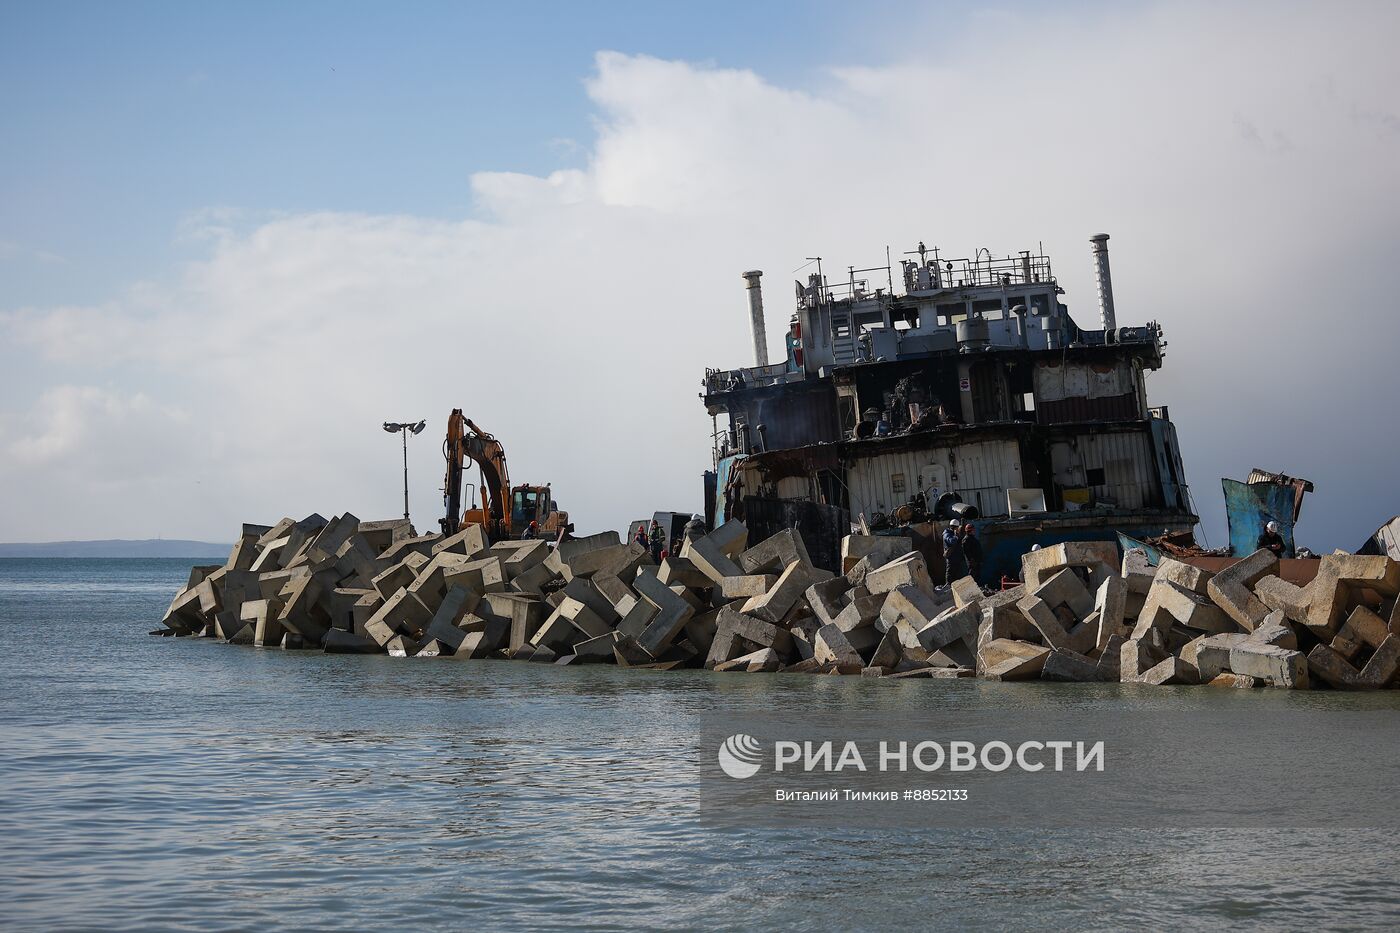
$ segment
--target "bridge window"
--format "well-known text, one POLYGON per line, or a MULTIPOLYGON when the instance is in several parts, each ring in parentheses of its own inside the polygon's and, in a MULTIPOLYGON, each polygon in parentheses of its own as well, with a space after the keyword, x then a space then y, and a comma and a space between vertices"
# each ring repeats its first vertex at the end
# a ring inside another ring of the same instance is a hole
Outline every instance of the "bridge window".
POLYGON ((941 323, 948 324, 953 324, 966 317, 966 305, 963 301, 954 303, 946 303, 937 305, 935 311, 941 323))

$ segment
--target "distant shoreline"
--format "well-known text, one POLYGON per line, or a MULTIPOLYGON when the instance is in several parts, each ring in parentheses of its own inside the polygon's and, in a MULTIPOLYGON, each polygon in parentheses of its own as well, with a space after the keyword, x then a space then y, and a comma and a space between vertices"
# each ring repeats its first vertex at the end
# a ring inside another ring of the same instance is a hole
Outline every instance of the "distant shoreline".
POLYGON ((106 540, 29 543, 0 543, 0 558, 169 558, 216 559, 220 562, 227 558, 229 544, 176 539, 152 539, 138 540, 110 539, 106 540))

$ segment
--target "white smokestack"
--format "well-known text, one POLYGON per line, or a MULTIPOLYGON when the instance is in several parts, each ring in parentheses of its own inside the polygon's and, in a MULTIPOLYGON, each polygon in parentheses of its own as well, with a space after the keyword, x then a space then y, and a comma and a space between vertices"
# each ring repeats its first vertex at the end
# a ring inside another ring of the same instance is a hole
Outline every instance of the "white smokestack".
POLYGON ((1107 243, 1110 235, 1101 233, 1093 236, 1090 239, 1094 260, 1094 270, 1102 325, 1106 335, 1116 327, 1116 318, 1114 306, 1107 243))
POLYGON ((742 277, 746 280, 749 299, 756 365, 760 367, 769 365, 765 322, 760 279, 763 273, 757 269, 743 273, 742 277))

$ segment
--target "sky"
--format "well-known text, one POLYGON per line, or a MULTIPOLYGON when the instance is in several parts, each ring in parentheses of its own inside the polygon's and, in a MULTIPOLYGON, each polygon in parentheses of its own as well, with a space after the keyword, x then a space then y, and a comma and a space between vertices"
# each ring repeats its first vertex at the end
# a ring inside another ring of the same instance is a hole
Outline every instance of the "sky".
POLYGON ((1400 328, 1389 272, 1400 252, 1400 68, 1392 49, 1400 8, 1386 3, 747 4, 7 3, 0 5, 0 541, 159 537, 232 540, 241 522, 348 510, 368 520, 401 513, 401 448, 380 422, 426 418, 429 429, 408 443, 414 523, 431 530, 441 513, 441 433, 457 406, 504 441, 514 482, 549 483, 582 532, 618 527, 655 510, 699 511, 711 426, 698 397, 704 369, 752 363, 742 270, 765 269, 771 353, 778 354, 792 271, 816 254, 831 268, 872 266, 923 241, 960 256, 985 246, 999 256, 1043 243, 1079 322, 1096 322, 1088 236, 1109 232, 1119 324, 1160 321, 1169 345, 1163 369, 1148 378, 1151 403, 1170 407, 1207 544, 1226 543, 1219 481, 1259 467, 1313 479, 1297 539, 1316 550, 1351 549, 1398 512, 1400 328))

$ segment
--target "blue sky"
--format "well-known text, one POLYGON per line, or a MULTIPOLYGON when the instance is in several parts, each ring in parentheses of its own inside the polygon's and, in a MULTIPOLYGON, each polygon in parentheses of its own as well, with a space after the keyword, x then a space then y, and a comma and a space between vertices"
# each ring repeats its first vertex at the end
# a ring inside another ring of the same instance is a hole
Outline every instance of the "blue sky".
POLYGON ((831 59, 864 55, 889 4, 870 5, 857 14, 841 3, 363 3, 44 3, 0 5, 0 111, 5 114, 0 160, 0 239, 22 254, 4 265, 10 302, 97 301, 137 270, 149 276, 190 255, 176 237, 187 216, 214 206, 273 212, 338 210, 456 218, 471 212, 470 172, 502 170, 540 174, 582 163, 594 126, 583 84, 597 51, 607 49, 740 67, 759 66, 779 82, 811 83, 831 59))
MULTIPOLYGON (((1170 405, 1208 541, 1222 543, 1219 479, 1258 467, 1308 476, 1319 486, 1301 521, 1303 544, 1351 548, 1400 508, 1393 475, 1400 448, 1393 407, 1400 318, 1389 311, 1389 258, 1400 252, 1400 116, 1394 4, 1227 3, 869 4, 6 3, 0 6, 0 539, 227 537, 238 522, 349 509, 366 518, 398 513, 398 452, 378 423, 429 417, 432 438, 454 406, 506 437, 516 479, 554 482, 584 528, 617 527, 650 510, 696 508, 710 424, 695 396, 704 367, 744 364, 749 340, 740 270, 765 268, 773 315, 785 314, 786 273, 819 253, 834 267, 871 265, 924 239, 957 255, 1045 246, 1078 317, 1094 319, 1087 236, 1111 232, 1119 322, 1161 321, 1170 345, 1165 368, 1148 379, 1152 403, 1170 405)), ((416 502, 431 504, 442 474, 435 439, 411 460, 416 502)))

